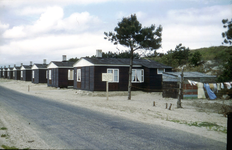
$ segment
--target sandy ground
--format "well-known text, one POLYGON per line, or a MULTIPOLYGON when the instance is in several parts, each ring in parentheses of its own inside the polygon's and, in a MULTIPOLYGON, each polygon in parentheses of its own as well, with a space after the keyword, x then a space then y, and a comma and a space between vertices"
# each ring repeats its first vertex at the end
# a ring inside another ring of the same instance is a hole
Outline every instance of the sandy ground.
MULTIPOLYGON (((158 92, 149 93, 137 91, 132 93, 132 100, 127 100, 127 92, 109 92, 109 100, 106 100, 106 92, 93 92, 70 89, 62 89, 50 87, 47 87, 47 84, 34 84, 30 82, 0 79, 0 86, 1 86, 27 94, 47 98, 64 103, 68 103, 109 114, 123 117, 129 119, 149 124, 156 124, 188 132, 226 143, 227 139, 226 140, 227 135, 224 131, 227 129, 227 118, 217 112, 221 109, 222 104, 224 104, 232 106, 232 100, 210 100, 204 99, 182 100, 182 104, 183 108, 177 110, 176 105, 177 99, 167 98, 162 98, 162 93, 158 92), (200 124, 203 122, 212 123, 218 126, 204 126, 200 124), (171 110, 166 109, 166 103, 168 103, 168 107, 172 104, 171 110), (153 102, 155 102, 155 106, 153 106, 153 102)), ((20 148, 49 148, 45 141, 39 138, 35 130, 33 130, 23 118, 18 118, 16 113, 15 115, 12 111, 4 109, 1 105, 1 100, 0 103, 0 128, 5 126, 8 130, 0 130, 0 135, 4 134, 8 137, 0 137, 0 146, 3 144, 20 148)))

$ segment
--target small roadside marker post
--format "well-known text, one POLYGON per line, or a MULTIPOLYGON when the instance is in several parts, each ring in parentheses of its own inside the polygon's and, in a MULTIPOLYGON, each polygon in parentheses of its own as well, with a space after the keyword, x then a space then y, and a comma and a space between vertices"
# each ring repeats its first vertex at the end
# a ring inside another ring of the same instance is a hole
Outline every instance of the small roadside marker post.
POLYGON ((108 94, 109 82, 112 81, 113 81, 113 74, 111 73, 102 73, 102 81, 106 81, 106 96, 108 101, 108 94))

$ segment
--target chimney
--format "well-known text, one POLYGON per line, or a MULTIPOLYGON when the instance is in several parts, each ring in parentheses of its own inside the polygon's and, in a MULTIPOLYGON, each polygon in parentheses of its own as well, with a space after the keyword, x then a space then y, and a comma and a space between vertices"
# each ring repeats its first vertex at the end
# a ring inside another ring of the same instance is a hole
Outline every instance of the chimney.
POLYGON ((43 64, 46 65, 46 59, 43 59, 43 64))
POLYGON ((23 63, 21 63, 21 66, 23 66, 23 63))
POLYGON ((30 66, 32 66, 32 61, 30 61, 30 66))
POLYGON ((10 64, 9 67, 7 68, 10 68, 10 64))
POLYGON ((14 67, 16 67, 16 64, 14 64, 14 67))
POLYGON ((102 58, 102 50, 96 50, 96 57, 98 58, 102 58))
POLYGON ((62 56, 63 60, 62 59, 63 62, 68 60, 66 60, 66 55, 64 55, 62 56))

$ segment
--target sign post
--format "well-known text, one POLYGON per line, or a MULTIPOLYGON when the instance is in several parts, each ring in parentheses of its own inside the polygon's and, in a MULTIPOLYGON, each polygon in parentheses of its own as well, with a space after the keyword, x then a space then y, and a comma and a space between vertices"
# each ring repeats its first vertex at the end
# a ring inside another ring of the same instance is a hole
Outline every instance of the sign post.
POLYGON ((113 81, 113 74, 111 73, 102 73, 102 81, 106 81, 106 96, 108 101, 108 91, 109 85, 108 87, 108 82, 113 81))

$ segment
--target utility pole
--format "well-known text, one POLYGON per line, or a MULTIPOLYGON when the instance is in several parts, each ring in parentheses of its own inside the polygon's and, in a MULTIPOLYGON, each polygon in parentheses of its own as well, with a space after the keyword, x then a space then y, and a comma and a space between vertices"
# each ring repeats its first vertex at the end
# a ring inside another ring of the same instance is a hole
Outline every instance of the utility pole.
POLYGON ((183 68, 182 66, 181 76, 179 84, 179 91, 178 95, 177 108, 182 108, 181 104, 181 100, 183 97, 183 68))

